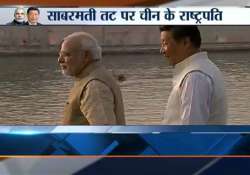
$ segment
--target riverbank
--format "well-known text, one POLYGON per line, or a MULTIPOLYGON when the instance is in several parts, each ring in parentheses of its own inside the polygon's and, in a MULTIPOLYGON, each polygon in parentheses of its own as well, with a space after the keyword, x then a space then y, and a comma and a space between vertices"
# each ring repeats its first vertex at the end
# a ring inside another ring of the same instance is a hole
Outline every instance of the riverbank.
MULTIPOLYGON (((21 47, 14 49, 5 48, 5 47, 0 48, 0 56, 16 56, 23 55, 21 56, 48 55, 57 55, 58 53, 58 47, 56 46, 51 46, 46 48, 42 48, 38 46, 34 46, 26 47, 28 46, 24 47, 21 47)), ((106 53, 107 55, 112 54, 149 54, 159 53, 159 45, 139 45, 121 46, 117 45, 119 46, 102 46, 104 56, 106 53)), ((204 50, 213 52, 230 51, 235 51, 250 52, 250 43, 203 43, 201 49, 204 50)))

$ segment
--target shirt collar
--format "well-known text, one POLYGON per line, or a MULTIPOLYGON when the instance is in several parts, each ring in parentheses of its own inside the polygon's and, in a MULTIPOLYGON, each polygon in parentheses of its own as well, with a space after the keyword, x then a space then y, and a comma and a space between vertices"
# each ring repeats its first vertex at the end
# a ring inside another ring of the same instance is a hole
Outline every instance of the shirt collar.
POLYGON ((198 52, 186 58, 182 61, 176 64, 174 68, 174 74, 176 75, 180 73, 185 67, 191 63, 199 59, 201 59, 208 58, 207 54, 208 53, 204 51, 202 52, 198 52))
POLYGON ((38 25, 38 23, 34 24, 33 24, 28 21, 28 24, 34 26, 38 25))

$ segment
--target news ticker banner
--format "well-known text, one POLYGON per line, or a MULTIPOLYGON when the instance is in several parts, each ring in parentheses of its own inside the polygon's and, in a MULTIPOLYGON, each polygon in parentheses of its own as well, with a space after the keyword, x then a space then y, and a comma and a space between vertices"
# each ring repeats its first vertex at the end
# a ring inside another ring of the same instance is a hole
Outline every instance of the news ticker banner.
MULTIPOLYGON (((168 7, 150 8, 135 7, 131 8, 97 8, 93 7, 89 8, 43 8, 39 8, 40 11, 39 22, 45 25, 250 25, 250 8, 240 7, 197 7, 180 7, 172 8, 168 7)), ((1 15, 0 24, 5 25, 13 19, 15 8, 13 7, 11 8, 0 8, 0 17, 1 15)), ((25 7, 26 9, 29 7, 25 7)))
POLYGON ((103 155, 114 156, 123 156, 127 155, 138 156, 194 156, 200 155, 204 156, 241 155, 250 155, 250 126, 202 126, 0 126, 0 155, 74 155, 97 156, 103 155))
POLYGON ((141 157, 137 158, 127 157, 118 157, 114 158, 104 157, 68 157, 38 158, 13 157, 0 160, 0 174, 3 175, 96 175, 100 174, 119 175, 137 174, 150 175, 154 174, 161 175, 210 175, 210 174, 214 175, 223 174, 228 175, 249 174, 249 168, 250 158, 236 158, 208 157, 194 158, 166 157, 162 158, 152 157, 141 157))

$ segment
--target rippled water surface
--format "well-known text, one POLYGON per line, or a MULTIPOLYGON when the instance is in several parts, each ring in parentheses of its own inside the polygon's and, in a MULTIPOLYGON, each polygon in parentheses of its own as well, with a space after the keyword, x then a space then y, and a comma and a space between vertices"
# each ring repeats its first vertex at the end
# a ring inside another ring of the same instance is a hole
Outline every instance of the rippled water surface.
MULTIPOLYGON (((30 56, 10 57, 6 57, 0 56, 0 124, 34 124, 51 125, 60 124, 62 117, 63 107, 68 95, 72 82, 71 78, 62 76, 57 66, 56 57, 51 56, 35 57, 30 56)), ((126 119, 128 124, 160 124, 171 88, 171 84, 172 70, 163 57, 156 54, 139 54, 135 55, 104 55, 103 62, 107 68, 112 70, 117 74, 124 74, 127 80, 120 83, 123 95, 125 105, 126 119)), ((250 54, 239 52, 232 52, 228 53, 218 52, 209 55, 222 71, 225 77, 229 107, 229 124, 250 124, 250 54)))

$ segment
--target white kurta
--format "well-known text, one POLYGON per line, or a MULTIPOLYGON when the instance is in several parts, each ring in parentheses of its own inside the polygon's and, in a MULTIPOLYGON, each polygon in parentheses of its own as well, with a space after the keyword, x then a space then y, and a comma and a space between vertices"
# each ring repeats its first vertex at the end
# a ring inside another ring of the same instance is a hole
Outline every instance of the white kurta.
POLYGON ((199 52, 187 58, 181 62, 175 65, 173 83, 173 88, 168 100, 167 109, 164 115, 164 120, 163 124, 173 124, 177 125, 182 124, 226 124, 227 104, 225 96, 224 88, 224 84, 222 75, 218 68, 208 59, 206 52, 199 52))

